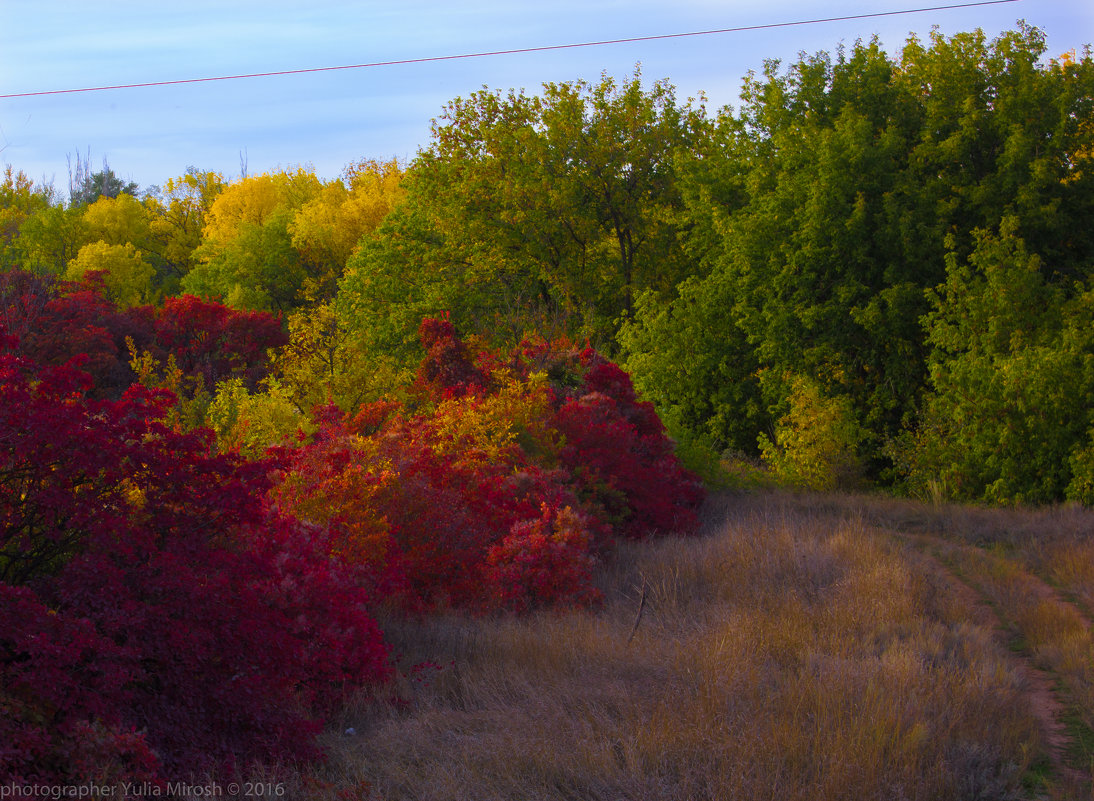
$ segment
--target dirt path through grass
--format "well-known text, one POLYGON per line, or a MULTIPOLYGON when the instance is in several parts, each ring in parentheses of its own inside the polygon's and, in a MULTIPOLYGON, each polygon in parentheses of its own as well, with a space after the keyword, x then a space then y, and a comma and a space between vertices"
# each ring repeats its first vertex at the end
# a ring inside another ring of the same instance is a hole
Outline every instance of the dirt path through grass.
POLYGON ((356 698, 324 739, 329 759, 285 798, 327 801, 350 798, 372 801, 525 801, 719 801, 724 798, 777 801, 1088 799, 1094 740, 1094 649, 1089 622, 1060 596, 1092 598, 1085 541, 1076 536, 1070 563, 1046 548, 1036 551, 1015 539, 983 542, 976 529, 923 506, 849 497, 726 493, 709 501, 703 532, 694 537, 623 543, 599 575, 604 604, 585 610, 545 610, 525 616, 385 618, 385 634, 401 659, 397 685, 381 696, 356 698), (1059 595, 1032 572, 1061 577, 1059 595))
MULTIPOLYGON (((892 534, 916 548, 947 581, 955 594, 970 610, 971 619, 994 630, 1014 657, 1014 668, 1023 680, 1031 710, 1040 726, 1051 770, 1043 787, 1037 788, 1038 797, 1067 800, 1094 797, 1090 773, 1073 766, 1082 747, 1065 722, 1065 718, 1076 715, 1072 704, 1060 691, 1061 677, 1048 666, 1045 670, 1037 662, 1027 642, 1028 633, 1000 606, 997 588, 985 588, 983 581, 990 582, 997 571, 988 570, 981 575, 971 574, 968 567, 987 558, 977 548, 928 534, 892 534)), ((1024 601, 1029 606, 1047 604, 1070 608, 1090 628, 1091 622, 1077 606, 1061 596, 1058 591, 1012 560, 1006 560, 1007 568, 1021 575, 1026 590, 1033 590, 1024 601)), ((992 559, 1006 559, 993 553, 992 559)))

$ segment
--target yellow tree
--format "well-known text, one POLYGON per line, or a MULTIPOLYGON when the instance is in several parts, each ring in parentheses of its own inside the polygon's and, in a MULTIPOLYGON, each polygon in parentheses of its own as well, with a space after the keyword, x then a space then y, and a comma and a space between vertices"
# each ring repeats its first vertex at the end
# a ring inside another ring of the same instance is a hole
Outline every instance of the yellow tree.
POLYGON ((184 175, 168 181, 163 188, 162 199, 145 201, 153 210, 149 224, 162 265, 165 292, 177 294, 182 277, 191 269, 194 250, 201 244, 205 219, 215 200, 226 185, 224 177, 219 173, 191 168, 184 175))
POLYGON ((83 246, 76 257, 68 263, 64 276, 67 280, 78 281, 93 273, 101 273, 107 297, 122 309, 143 304, 153 300, 153 268, 145 262, 140 251, 130 243, 116 245, 98 241, 83 246))
POLYGON ((227 186, 218 194, 205 217, 202 243, 194 253, 196 264, 181 281, 183 290, 208 298, 221 298, 225 303, 240 308, 287 312, 297 307, 306 299, 309 279, 314 279, 315 270, 293 246, 289 226, 297 211, 320 194, 324 184, 309 170, 298 169, 291 173, 283 172, 250 176, 227 186))
POLYGON ((403 199, 405 191, 401 185, 403 172, 396 160, 382 163, 371 159, 347 166, 342 180, 332 181, 324 185, 318 195, 299 209, 289 227, 293 245, 310 263, 327 267, 334 279, 343 272, 348 259, 357 249, 362 237, 375 231, 383 220, 403 199))
POLYGON ((290 390, 274 379, 268 379, 262 392, 250 392, 243 379, 234 378, 218 382, 215 395, 206 413, 205 422, 216 433, 218 445, 223 452, 238 451, 250 459, 261 458, 269 447, 287 442, 299 431, 311 433, 311 420, 302 414, 293 402, 290 390))
POLYGON ((103 196, 85 208, 83 216, 88 238, 93 241, 98 240, 111 245, 124 245, 128 243, 143 250, 147 249, 151 233, 149 215, 149 209, 140 201, 128 194, 123 193, 115 197, 103 196))
POLYGON ((288 318, 289 343, 272 355, 273 369, 281 387, 287 390, 292 401, 302 413, 308 413, 318 405, 332 401, 344 410, 352 410, 365 401, 374 400, 405 384, 409 376, 399 374, 388 357, 373 354, 359 344, 357 333, 344 324, 330 303, 295 312, 288 318))
POLYGON ((758 442, 763 458, 779 480, 792 485, 820 491, 854 487, 861 476, 861 464, 857 452, 863 437, 849 399, 845 396, 827 397, 818 381, 798 375, 788 374, 782 377, 787 410, 775 423, 773 441, 761 432, 758 442))

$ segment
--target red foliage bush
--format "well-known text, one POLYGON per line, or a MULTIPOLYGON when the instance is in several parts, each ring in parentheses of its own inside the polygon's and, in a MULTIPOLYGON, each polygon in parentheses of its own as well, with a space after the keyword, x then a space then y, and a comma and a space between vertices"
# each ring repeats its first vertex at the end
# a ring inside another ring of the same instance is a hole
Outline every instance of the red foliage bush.
POLYGON ((317 418, 319 428, 313 441, 284 454, 287 475, 272 495, 281 509, 327 527, 331 534, 332 552, 352 563, 361 563, 379 593, 406 609, 419 610, 449 606, 478 607, 483 596, 481 569, 489 545, 507 531, 522 500, 507 488, 506 465, 489 463, 471 466, 448 454, 435 450, 427 420, 390 417, 371 440, 363 440, 350 432, 344 419, 332 416, 328 407, 317 418))
POLYGON ((246 550, 204 546, 199 543, 164 543, 138 551, 138 561, 118 559, 119 553, 89 555, 73 561, 59 581, 56 594, 62 608, 92 617, 99 631, 140 655, 140 669, 125 698, 124 720, 147 728, 149 741, 163 754, 167 768, 176 771, 225 766, 260 758, 291 758, 315 756, 313 738, 322 726, 317 713, 328 710, 345 689, 380 680, 387 674, 387 652, 365 607, 368 597, 293 521, 273 519, 243 535, 255 546, 246 550))
POLYGON ((154 319, 155 344, 161 355, 172 354, 179 368, 188 376, 200 376, 209 390, 219 381, 237 375, 244 377, 252 388, 268 371, 267 350, 287 344, 288 338, 279 318, 266 312, 237 310, 214 301, 206 301, 192 295, 167 298, 154 319))
POLYGON ((164 362, 171 355, 184 375, 193 380, 200 379, 205 388, 211 390, 217 382, 229 377, 243 377, 252 388, 268 373, 268 350, 288 342, 280 318, 265 312, 242 311, 190 295, 166 298, 162 309, 149 306, 118 310, 91 281, 79 284, 35 276, 17 271, 0 275, 0 321, 19 338, 19 352, 40 365, 59 366, 78 356, 83 356, 82 369, 92 375, 91 395, 116 399, 137 379, 131 368, 128 341, 164 362))
POLYGON ((325 532, 291 518, 271 516, 264 526, 251 528, 245 532, 246 542, 263 567, 257 586, 264 604, 277 610, 285 617, 278 625, 284 625, 300 655, 293 661, 297 666, 296 693, 307 707, 320 711, 332 711, 348 692, 361 686, 385 681, 390 672, 388 648, 382 643, 382 634, 368 610, 375 599, 356 574, 330 555, 330 542, 325 532))
POLYGON ((82 369, 92 376, 91 394, 96 397, 119 397, 135 378, 128 364, 127 336, 141 347, 147 347, 152 338, 150 308, 119 311, 90 285, 82 285, 16 271, 0 274, 0 320, 8 332, 18 337, 20 353, 38 364, 60 366, 74 357, 83 357, 82 369))
MULTIPOLYGON (((92 397, 92 378, 73 364, 45 367, 10 353, 0 354, 0 740, 0 778, 19 781, 165 774, 240 766, 249 760, 310 756, 321 718, 349 689, 387 677, 389 656, 367 607, 380 600, 418 611, 441 608, 528 610, 595 603, 593 568, 619 534, 636 537, 693 528, 702 487, 679 466, 652 406, 637 399, 627 374, 589 349, 525 348, 502 370, 495 359, 474 356, 446 321, 423 321, 422 335, 427 352, 416 381, 422 404, 415 414, 392 402, 375 403, 348 417, 333 407, 318 410, 315 438, 279 453, 279 461, 247 463, 237 456, 217 454, 208 431, 178 432, 163 422, 173 397, 135 385, 116 400, 92 397)), ((273 318, 248 316, 185 297, 148 316, 151 341, 175 354, 181 368, 208 381, 252 368, 278 335, 273 318)), ((116 341, 103 323, 112 312, 99 298, 76 294, 24 302, 40 319, 65 320, 102 375, 116 341)), ((41 337, 34 347, 56 361, 65 354, 41 337)))
MULTIPOLYGON (((594 603, 593 569, 616 537, 692 529, 702 487, 679 466, 652 406, 637 399, 627 374, 589 349, 526 346, 502 369, 496 356, 471 353, 447 320, 425 320, 420 331, 427 353, 417 377, 418 411, 384 400, 347 417, 331 405, 317 411, 315 437, 254 464, 215 451, 209 431, 178 432, 163 422, 174 398, 136 384, 115 400, 92 396, 93 380, 72 363, 47 367, 10 353, 0 353, 0 737, 0 778, 22 781, 93 775, 150 775, 240 766, 248 760, 310 756, 321 716, 351 688, 386 678, 389 656, 367 607, 382 600, 416 611, 448 607, 518 611, 594 603)), ((133 311, 133 331, 146 323, 149 343, 175 355, 181 369, 210 383, 228 374, 259 375, 265 350, 282 336, 277 320, 186 297, 169 301, 161 312, 133 311)), ((6 318, 52 319, 90 354, 80 358, 107 373, 119 326, 107 304, 92 293, 47 296, 44 290, 4 306, 6 318)), ((33 348, 56 361, 66 352, 40 335, 33 348)))
POLYGON ((473 355, 446 320, 426 320, 420 326, 426 353, 416 381, 418 396, 425 400, 414 414, 389 402, 370 405, 350 419, 330 406, 319 411, 314 441, 285 452, 285 477, 273 494, 283 509, 329 528, 336 554, 368 565, 381 593, 405 609, 422 610, 450 606, 478 610, 506 608, 522 611, 546 605, 586 604, 595 600, 591 565, 610 551, 613 534, 639 537, 659 532, 692 530, 702 485, 679 465, 652 405, 638 401, 628 375, 590 349, 558 351, 527 344, 502 371, 489 376, 482 367, 493 360, 473 355), (530 380, 532 372, 546 372, 550 388, 530 380), (510 424, 507 436, 490 428, 510 424))
POLYGON ((596 561, 591 552, 591 536, 586 518, 569 507, 556 509, 543 502, 540 517, 516 522, 506 537, 490 548, 487 554, 485 576, 495 605, 501 608, 524 612, 543 607, 587 606, 600 600, 601 595, 593 585, 593 571, 596 561))
POLYGON ((441 319, 425 318, 419 327, 419 336, 426 353, 417 373, 416 386, 422 391, 440 398, 456 397, 485 390, 490 385, 489 375, 477 367, 467 346, 456 334, 455 328, 446 316, 441 319))
POLYGON ((160 766, 142 734, 123 729, 117 702, 126 696, 126 685, 139 669, 133 652, 102 636, 89 620, 60 615, 50 610, 27 588, 0 583, 0 711, 0 778, 35 783, 57 780, 105 782, 151 780, 159 776, 160 766))
POLYGON ((208 431, 180 434, 162 423, 171 397, 135 385, 119 402, 87 398, 88 377, 71 367, 43 368, 11 355, 0 355, 0 574, 5 616, 22 606, 28 619, 51 622, 36 640, 24 629, 8 626, 0 636, 0 671, 4 672, 3 726, 21 741, 19 753, 4 763, 0 778, 23 779, 28 758, 43 779, 75 776, 91 745, 147 768, 142 742, 154 748, 165 770, 176 773, 314 754, 312 736, 320 725, 316 715, 346 688, 385 678, 388 654, 366 609, 366 594, 328 554, 327 544, 294 521, 278 518, 264 507, 269 465, 216 454, 208 431), (128 734, 134 727, 144 732, 144 741, 128 734))
MULTIPOLYGON (((525 521, 538 521, 544 501, 556 509, 580 505, 563 472, 542 469, 531 463, 519 446, 501 448, 489 459, 470 442, 452 440, 436 411, 409 416, 395 413, 390 404, 378 404, 351 418, 328 406, 316 411, 317 431, 311 442, 281 452, 286 474, 271 495, 281 509, 327 528, 333 552, 349 562, 363 565, 376 594, 405 609, 417 611, 449 607, 479 610, 497 607, 500 556, 491 561, 488 553, 525 521)), ((598 520, 584 522, 581 561, 591 559, 608 540, 598 520)), ((474 416, 479 400, 466 397, 452 414, 474 416)), ((505 590, 514 598, 523 597, 523 589, 505 590)), ((573 552, 579 540, 570 539, 569 546, 573 552)), ((584 598, 587 588, 574 591, 584 598)))
POLYGON ((592 349, 554 351, 549 345, 537 347, 527 345, 517 359, 525 372, 535 367, 546 372, 556 390, 556 409, 553 424, 566 440, 560 454, 563 467, 569 471, 579 496, 598 509, 619 533, 635 539, 653 534, 694 531, 698 521, 696 512, 706 494, 699 479, 681 465, 652 404, 638 400, 629 375, 592 349))
POLYGON ((671 443, 662 433, 644 435, 633 419, 643 420, 642 410, 629 409, 606 395, 594 392, 565 401, 558 410, 554 422, 567 440, 560 457, 578 485, 578 494, 603 508, 608 518, 621 533, 635 539, 653 534, 692 531, 697 524, 696 510, 703 497, 702 484, 681 466, 672 451, 671 443))

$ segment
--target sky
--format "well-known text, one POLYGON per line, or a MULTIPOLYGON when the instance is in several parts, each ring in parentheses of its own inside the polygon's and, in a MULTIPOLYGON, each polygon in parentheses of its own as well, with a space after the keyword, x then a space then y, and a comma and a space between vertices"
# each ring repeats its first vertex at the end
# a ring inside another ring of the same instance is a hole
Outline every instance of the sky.
POLYGON ((65 193, 70 169, 78 155, 98 171, 106 160, 117 175, 147 188, 184 174, 188 167, 219 171, 228 177, 305 166, 327 179, 337 177, 348 164, 365 159, 408 161, 430 141, 431 123, 451 100, 483 89, 539 91, 544 82, 597 81, 604 74, 626 81, 640 64, 643 81, 668 80, 680 102, 705 93, 709 110, 737 104, 742 78, 772 58, 790 64, 802 53, 831 52, 877 35, 888 53, 897 54, 912 33, 926 41, 935 25, 945 36, 980 28, 991 38, 1025 20, 1045 31, 1050 57, 1094 42, 1094 3, 1089 0, 1017 0, 973 7, 892 13, 955 4, 960 0, 765 0, 481 0, 350 2, 323 0, 225 0, 74 2, 63 0, 0 0, 0 95, 407 60, 757 26, 778 27, 606 45, 257 78, 0 99, 0 161, 65 193), (804 21, 881 13, 888 16, 788 25, 804 21))

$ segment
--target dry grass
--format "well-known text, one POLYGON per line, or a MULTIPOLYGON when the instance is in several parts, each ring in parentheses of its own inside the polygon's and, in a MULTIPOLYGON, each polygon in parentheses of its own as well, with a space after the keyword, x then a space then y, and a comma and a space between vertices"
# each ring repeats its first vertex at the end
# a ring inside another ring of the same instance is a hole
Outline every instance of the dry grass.
POLYGON ((948 582, 926 559, 869 526, 861 515, 819 514, 791 500, 757 502, 723 495, 702 537, 626 546, 602 576, 606 605, 595 612, 477 620, 455 617, 421 621, 387 620, 385 628, 407 666, 431 660, 444 666, 402 676, 399 706, 382 699, 359 699, 328 738, 329 764, 295 791, 304 796, 398 799, 809 799, 1003 799, 1021 795, 1021 780, 1042 747, 1012 659, 992 637, 989 623, 955 597, 948 582), (647 600, 638 630, 631 636, 643 586, 647 600))
POLYGON ((866 519, 895 530, 931 533, 933 550, 963 576, 992 605, 1014 634, 1012 645, 1029 654, 1057 683, 1057 697, 1065 704, 1070 746, 1067 756, 1070 765, 1088 778, 1094 774, 1094 632, 1094 510, 1072 505, 1043 508, 1006 509, 937 504, 931 507, 912 502, 872 497, 830 495, 823 498, 798 496, 793 503, 825 509, 827 514, 846 519, 866 519))

